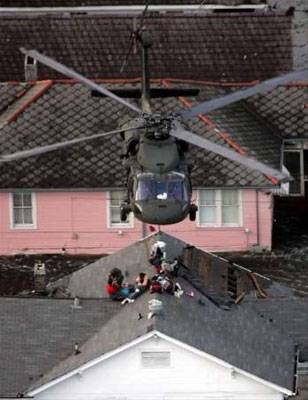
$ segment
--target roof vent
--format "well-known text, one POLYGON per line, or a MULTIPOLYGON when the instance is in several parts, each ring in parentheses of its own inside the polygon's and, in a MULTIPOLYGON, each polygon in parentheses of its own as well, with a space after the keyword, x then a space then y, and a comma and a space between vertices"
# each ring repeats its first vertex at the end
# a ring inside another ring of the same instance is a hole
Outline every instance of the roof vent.
POLYGON ((72 306, 70 307, 73 309, 82 309, 81 303, 79 298, 77 297, 75 297, 74 300, 74 302, 72 306))
POLYGON ((37 81, 37 61, 34 59, 28 56, 25 56, 25 64, 24 62, 25 68, 25 81, 27 82, 31 81, 32 82, 37 81))
POLYGON ((142 351, 141 354, 141 361, 142 367, 149 368, 169 367, 171 365, 171 361, 170 352, 168 351, 142 351))

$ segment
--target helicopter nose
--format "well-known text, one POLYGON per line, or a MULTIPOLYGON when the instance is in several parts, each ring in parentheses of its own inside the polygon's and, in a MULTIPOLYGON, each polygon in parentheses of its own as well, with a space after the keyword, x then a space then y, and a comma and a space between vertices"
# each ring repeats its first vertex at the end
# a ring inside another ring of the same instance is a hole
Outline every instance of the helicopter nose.
POLYGON ((164 202, 161 201, 157 202, 151 202, 147 204, 138 204, 138 212, 135 212, 135 216, 139 219, 146 223, 162 225, 171 224, 179 222, 186 218, 189 210, 189 206, 187 202, 183 202, 179 201, 175 202, 164 202))

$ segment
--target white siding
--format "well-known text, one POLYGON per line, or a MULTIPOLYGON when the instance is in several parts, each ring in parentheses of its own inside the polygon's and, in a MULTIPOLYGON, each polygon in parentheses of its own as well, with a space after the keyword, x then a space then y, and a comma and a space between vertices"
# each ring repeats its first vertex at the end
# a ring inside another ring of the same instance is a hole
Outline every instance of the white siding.
POLYGON ((74 376, 36 395, 34 399, 41 400, 140 400, 212 400, 217 399, 226 400, 282 400, 283 396, 269 387, 237 373, 233 375, 229 369, 161 338, 156 339, 151 338, 93 366, 78 376, 74 376), (156 367, 142 367, 141 357, 143 352, 170 352, 170 366, 156 367))

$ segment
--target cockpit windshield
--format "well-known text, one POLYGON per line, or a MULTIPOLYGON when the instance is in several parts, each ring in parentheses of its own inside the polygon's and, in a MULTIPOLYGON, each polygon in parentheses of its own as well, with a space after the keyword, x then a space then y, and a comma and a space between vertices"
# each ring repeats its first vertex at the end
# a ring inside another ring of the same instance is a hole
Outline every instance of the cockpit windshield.
POLYGON ((156 178, 154 174, 146 173, 138 175, 138 180, 136 194, 136 200, 152 200, 156 199, 161 200, 174 199, 184 201, 188 201, 188 192, 187 183, 184 175, 176 172, 172 173, 168 173, 164 179, 157 177, 156 178))

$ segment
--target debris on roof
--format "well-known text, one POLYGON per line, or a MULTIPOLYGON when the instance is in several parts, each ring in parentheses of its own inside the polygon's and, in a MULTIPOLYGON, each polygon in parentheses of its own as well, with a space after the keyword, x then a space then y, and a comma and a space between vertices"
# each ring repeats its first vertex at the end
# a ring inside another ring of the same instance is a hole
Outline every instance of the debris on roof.
POLYGON ((13 347, 7 347, 3 353, 6 367, 4 384, 1 388, 5 396, 34 389, 124 344, 153 331, 159 332, 227 362, 243 370, 293 391, 293 381, 294 343, 300 343, 300 353, 303 360, 307 355, 307 319, 298 317, 299 310, 303 313, 307 303, 305 299, 295 299, 292 290, 273 283, 261 275, 255 275, 252 282, 250 271, 213 254, 204 252, 162 232, 158 232, 116 253, 100 259, 49 285, 48 290, 53 297, 58 289, 65 290, 70 298, 58 299, 51 297, 41 298, 0 298, 1 318, 13 318, 19 329, 10 324, 1 324, 2 334, 11 336, 18 331, 18 338, 8 341, 13 347), (177 258, 181 266, 178 276, 175 280, 185 295, 179 297, 147 291, 130 304, 123 307, 121 303, 108 299, 103 289, 107 281, 110 270, 116 266, 120 267, 125 281, 131 282, 141 270, 151 277, 156 273, 149 262, 151 251, 157 240, 166 243, 166 252, 164 256, 167 260, 177 258), (31 371, 20 361, 13 384, 7 371, 16 368, 15 363, 26 358, 33 367, 31 371), (50 340, 50 325, 60 338, 61 346, 50 340), (44 346, 45 350, 38 360, 33 346, 44 346), (154 307, 153 300, 159 303, 159 309, 149 309, 149 301, 154 307), (37 340, 33 342, 33 331, 40 333, 37 340), (240 301, 235 300, 245 292, 245 297, 240 301), (20 326, 25 327, 25 333, 20 335, 20 326), (31 329, 27 329, 27 323, 31 323, 31 329), (24 346, 29 340, 33 344, 24 346), (256 349, 259 355, 256 363, 256 349), (117 330, 116 338, 112 333, 117 330))

